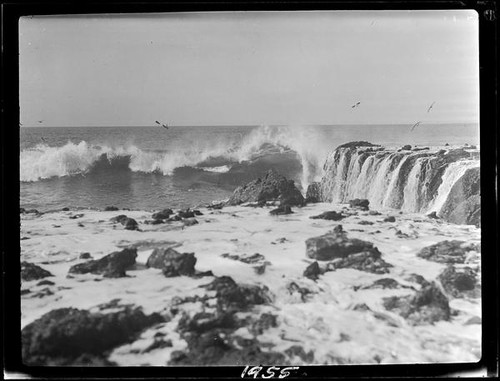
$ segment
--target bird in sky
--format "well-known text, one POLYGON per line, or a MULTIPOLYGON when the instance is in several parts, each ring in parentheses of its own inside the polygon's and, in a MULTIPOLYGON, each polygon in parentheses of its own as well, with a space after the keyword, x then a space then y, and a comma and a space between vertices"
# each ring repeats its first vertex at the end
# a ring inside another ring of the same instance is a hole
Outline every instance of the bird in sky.
POLYGON ((419 121, 416 123, 411 127, 411 131, 415 130, 413 129, 415 128, 419 125, 420 125, 421 122, 419 121))
POLYGON ((429 107, 427 111, 427 112, 431 112, 430 111, 433 107, 433 106, 435 103, 435 101, 433 102, 432 103, 429 107))
POLYGON ((359 100, 357 103, 351 106, 351 108, 355 108, 359 106, 360 104, 359 100))
POLYGON ((155 121, 155 123, 166 129, 170 128, 168 126, 168 125, 160 123, 159 121, 155 121))

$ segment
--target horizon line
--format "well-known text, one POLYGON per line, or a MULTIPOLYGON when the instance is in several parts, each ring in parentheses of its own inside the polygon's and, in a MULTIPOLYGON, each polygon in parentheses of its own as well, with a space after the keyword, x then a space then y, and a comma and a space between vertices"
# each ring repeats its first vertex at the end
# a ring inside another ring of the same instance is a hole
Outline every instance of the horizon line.
MULTIPOLYGON (((410 126, 415 123, 411 122, 409 123, 347 123, 325 124, 209 124, 205 125, 201 124, 197 125, 170 125, 169 128, 201 127, 265 127, 263 126, 272 127, 325 127, 348 126, 410 126)), ((159 128, 155 125, 74 125, 70 126, 62 125, 57 126, 43 125, 30 125, 28 126, 20 125, 19 128, 98 128, 145 128, 143 127, 159 128)), ((456 124, 472 125, 476 124, 479 125, 479 121, 465 122, 460 122, 421 122, 420 125, 449 125, 456 124)))

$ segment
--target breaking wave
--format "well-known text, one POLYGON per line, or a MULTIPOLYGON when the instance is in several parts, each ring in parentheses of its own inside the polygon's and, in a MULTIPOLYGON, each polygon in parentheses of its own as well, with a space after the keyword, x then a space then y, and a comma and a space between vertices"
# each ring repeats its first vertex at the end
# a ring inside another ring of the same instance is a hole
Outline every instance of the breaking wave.
POLYGON ((190 167, 201 171, 225 174, 237 165, 254 163, 261 161, 272 165, 274 161, 295 160, 301 168, 300 182, 304 189, 311 181, 318 181, 322 173, 322 165, 331 145, 311 130, 304 128, 263 126, 253 129, 249 133, 230 140, 212 141, 196 141, 187 135, 177 143, 178 148, 169 148, 164 151, 141 149, 134 145, 123 146, 101 145, 91 144, 85 141, 75 142, 69 141, 63 146, 54 147, 42 144, 22 151, 20 157, 20 181, 30 182, 57 177, 91 174, 93 171, 105 168, 112 170, 127 169, 134 172, 155 173, 170 176, 179 168, 190 167))

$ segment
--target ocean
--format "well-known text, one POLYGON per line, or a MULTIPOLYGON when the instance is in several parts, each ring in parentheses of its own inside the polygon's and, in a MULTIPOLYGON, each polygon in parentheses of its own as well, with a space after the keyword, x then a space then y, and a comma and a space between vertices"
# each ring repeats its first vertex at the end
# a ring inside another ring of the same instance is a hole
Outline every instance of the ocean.
POLYGON ((347 142, 363 140, 389 147, 409 144, 413 146, 479 145, 479 127, 474 124, 451 124, 441 125, 421 124, 412 131, 410 125, 280 126, 219 126, 171 127, 167 130, 160 127, 26 127, 20 128, 20 207, 35 208, 43 212, 67 207, 76 208, 102 208, 109 206, 139 210, 192 207, 228 198, 237 186, 242 185, 262 175, 272 168, 294 181, 304 194, 309 183, 320 180, 327 155, 339 145, 347 142))

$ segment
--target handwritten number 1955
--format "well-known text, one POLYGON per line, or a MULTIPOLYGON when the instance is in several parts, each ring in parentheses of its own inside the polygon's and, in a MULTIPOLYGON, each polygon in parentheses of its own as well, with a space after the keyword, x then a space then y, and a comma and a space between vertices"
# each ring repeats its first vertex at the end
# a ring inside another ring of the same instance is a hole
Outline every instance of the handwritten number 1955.
POLYGON ((281 379, 288 377, 291 373, 291 371, 299 369, 299 367, 286 367, 282 368, 275 366, 266 367, 258 366, 246 366, 241 375, 241 378, 249 377, 253 376, 254 379, 260 377, 264 379, 276 378, 277 377, 281 379))

